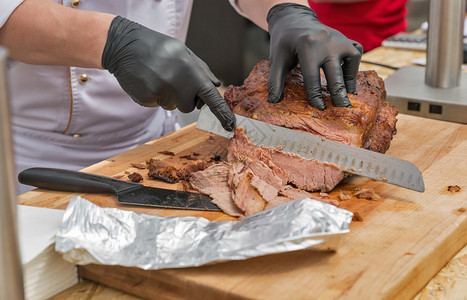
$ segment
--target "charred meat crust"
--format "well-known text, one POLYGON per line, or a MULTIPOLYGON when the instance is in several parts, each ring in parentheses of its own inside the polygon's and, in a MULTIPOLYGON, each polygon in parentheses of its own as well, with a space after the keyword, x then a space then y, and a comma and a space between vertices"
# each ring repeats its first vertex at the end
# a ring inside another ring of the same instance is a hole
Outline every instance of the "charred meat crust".
POLYGON ((283 100, 277 104, 272 104, 267 101, 268 97, 269 60, 263 60, 256 65, 242 86, 229 86, 224 94, 224 98, 235 113, 251 118, 335 140, 383 153, 388 149, 392 137, 396 132, 395 126, 397 121, 396 116, 398 112, 396 108, 389 106, 386 100, 386 93, 383 80, 373 71, 367 71, 359 72, 357 78, 357 95, 348 94, 353 108, 335 107, 332 103, 325 77, 321 73, 321 81, 323 96, 327 108, 321 111, 308 105, 301 70, 299 65, 287 75, 283 100))

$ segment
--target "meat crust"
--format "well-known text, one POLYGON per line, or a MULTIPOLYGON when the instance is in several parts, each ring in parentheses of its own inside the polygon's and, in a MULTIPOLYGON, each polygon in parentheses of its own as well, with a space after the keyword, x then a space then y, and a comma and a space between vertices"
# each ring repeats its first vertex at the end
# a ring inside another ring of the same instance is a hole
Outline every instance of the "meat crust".
POLYGON ((242 86, 229 86, 224 94, 225 99, 234 113, 276 125, 313 134, 319 136, 375 151, 383 153, 388 149, 392 136, 396 134, 397 108, 389 106, 386 100, 386 93, 383 80, 373 71, 359 72, 357 78, 357 95, 348 94, 352 108, 335 107, 332 102, 325 77, 321 73, 321 81, 323 96, 327 108, 321 111, 310 106, 307 102, 302 73, 299 66, 292 70, 287 77, 285 86, 284 97, 281 102, 274 104, 268 102, 268 92, 269 60, 263 60, 256 65, 242 86))

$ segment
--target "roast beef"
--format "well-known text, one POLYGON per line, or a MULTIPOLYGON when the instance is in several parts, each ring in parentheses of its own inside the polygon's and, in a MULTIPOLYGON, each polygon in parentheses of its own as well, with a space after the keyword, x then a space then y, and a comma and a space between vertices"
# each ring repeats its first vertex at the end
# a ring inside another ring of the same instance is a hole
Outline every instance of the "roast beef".
POLYGON ((388 149, 392 137, 396 132, 396 122, 397 108, 390 106, 386 101, 386 94, 383 80, 373 71, 358 72, 357 83, 357 95, 348 94, 352 108, 336 107, 332 104, 325 77, 321 73, 321 83, 324 100, 327 108, 321 111, 308 105, 300 67, 298 66, 290 72, 286 79, 285 90, 283 100, 275 105, 268 102, 268 90, 269 60, 264 60, 256 65, 242 86, 229 86, 224 94, 225 99, 234 113, 276 125, 308 133, 375 151, 383 153, 388 149))
POLYGON ((309 198, 321 201, 335 205, 339 205, 337 201, 317 197, 305 191, 293 187, 284 183, 283 179, 279 177, 263 161, 246 158, 243 160, 239 160, 229 163, 223 162, 212 165, 205 169, 192 174, 190 180, 192 187, 204 194, 211 196, 213 202, 226 213, 232 216, 239 217, 248 216, 266 209, 272 208, 284 203, 300 198, 309 198))
MULTIPOLYGON (((325 77, 321 74, 322 92, 327 108, 321 111, 308 105, 301 71, 299 66, 290 72, 286 80, 284 97, 281 102, 274 104, 268 102, 268 90, 269 60, 262 60, 252 71, 241 87, 229 86, 224 95, 227 102, 233 111, 238 114, 265 122, 319 136, 375 151, 383 153, 388 149, 392 137, 396 132, 396 122, 397 108, 389 106, 386 100, 386 94, 383 80, 373 71, 359 72, 357 79, 357 95, 348 94, 353 108, 336 107, 332 104, 325 77)), ((262 157, 266 156, 269 163, 282 170, 285 174, 285 180, 298 188, 309 191, 318 191, 326 192, 331 190, 346 176, 336 166, 305 159, 295 155, 284 153, 278 149, 271 149, 261 148, 262 157)), ((243 156, 252 156, 258 147, 250 143, 244 135, 237 133, 231 142, 229 154, 230 160, 239 159, 243 156)))
MULTIPOLYGON (((269 60, 263 60, 255 67, 242 86, 229 86, 224 95, 226 101, 236 114, 345 143, 383 153, 388 149, 392 136, 396 133, 397 109, 388 105, 383 80, 373 71, 359 72, 357 79, 357 95, 348 94, 353 108, 333 107, 325 77, 321 74, 322 91, 327 108, 321 111, 308 105, 300 67, 298 66, 287 75, 283 101, 277 104, 268 103, 268 90, 269 60)), ((346 175, 337 166, 303 158, 295 154, 285 153, 278 148, 257 147, 249 141, 242 128, 235 128, 235 134, 228 147, 228 162, 213 165, 192 175, 191 182, 196 189, 211 196, 216 204, 227 213, 236 216, 250 215, 262 210, 271 208, 294 199, 306 197, 337 205, 337 201, 314 196, 309 192, 314 191, 326 192, 333 189, 346 175)))

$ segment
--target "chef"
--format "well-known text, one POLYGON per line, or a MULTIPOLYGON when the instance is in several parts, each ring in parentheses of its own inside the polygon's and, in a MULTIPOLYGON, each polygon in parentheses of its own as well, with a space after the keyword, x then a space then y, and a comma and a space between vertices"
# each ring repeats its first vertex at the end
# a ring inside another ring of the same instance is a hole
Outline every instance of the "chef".
MULTIPOLYGON (((8 48, 11 60, 9 66, 12 129, 17 172, 30 167, 53 167, 77 170, 120 153, 175 130, 176 110, 186 113, 207 104, 225 129, 232 130, 235 124, 235 117, 215 87, 221 84, 205 63, 184 45, 192 4, 192 0, 0 0, 0 45, 8 48)), ((302 68, 309 104, 321 110, 325 108, 321 92, 319 69, 323 68, 335 106, 351 107, 347 92, 355 94, 356 76, 362 52, 360 44, 348 39, 339 32, 322 24, 308 5, 307 0, 293 1, 267 0, 229 0, 238 12, 269 32, 271 39, 271 69, 269 81, 269 102, 278 103, 283 96, 285 76, 299 62, 302 68)), ((19 193, 31 188, 19 185, 19 193)))

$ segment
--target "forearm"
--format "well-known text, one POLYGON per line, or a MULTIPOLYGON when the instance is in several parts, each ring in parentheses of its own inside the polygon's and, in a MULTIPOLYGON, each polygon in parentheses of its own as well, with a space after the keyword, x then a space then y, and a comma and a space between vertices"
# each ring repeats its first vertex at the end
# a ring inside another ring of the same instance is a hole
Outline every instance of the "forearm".
POLYGON ((82 11, 62 6, 50 0, 25 0, 12 14, 0 31, 0 44, 9 49, 10 57, 24 62, 34 64, 61 65, 69 65, 83 67, 102 68, 101 63, 102 52, 105 44, 110 23, 115 16, 96 12, 82 11))
POLYGON ((266 19, 269 11, 274 5, 282 3, 296 3, 301 5, 308 6, 308 0, 292 0, 288 1, 280 0, 237 0, 237 3, 243 13, 245 13, 251 21, 265 30, 267 30, 267 23, 266 19))

